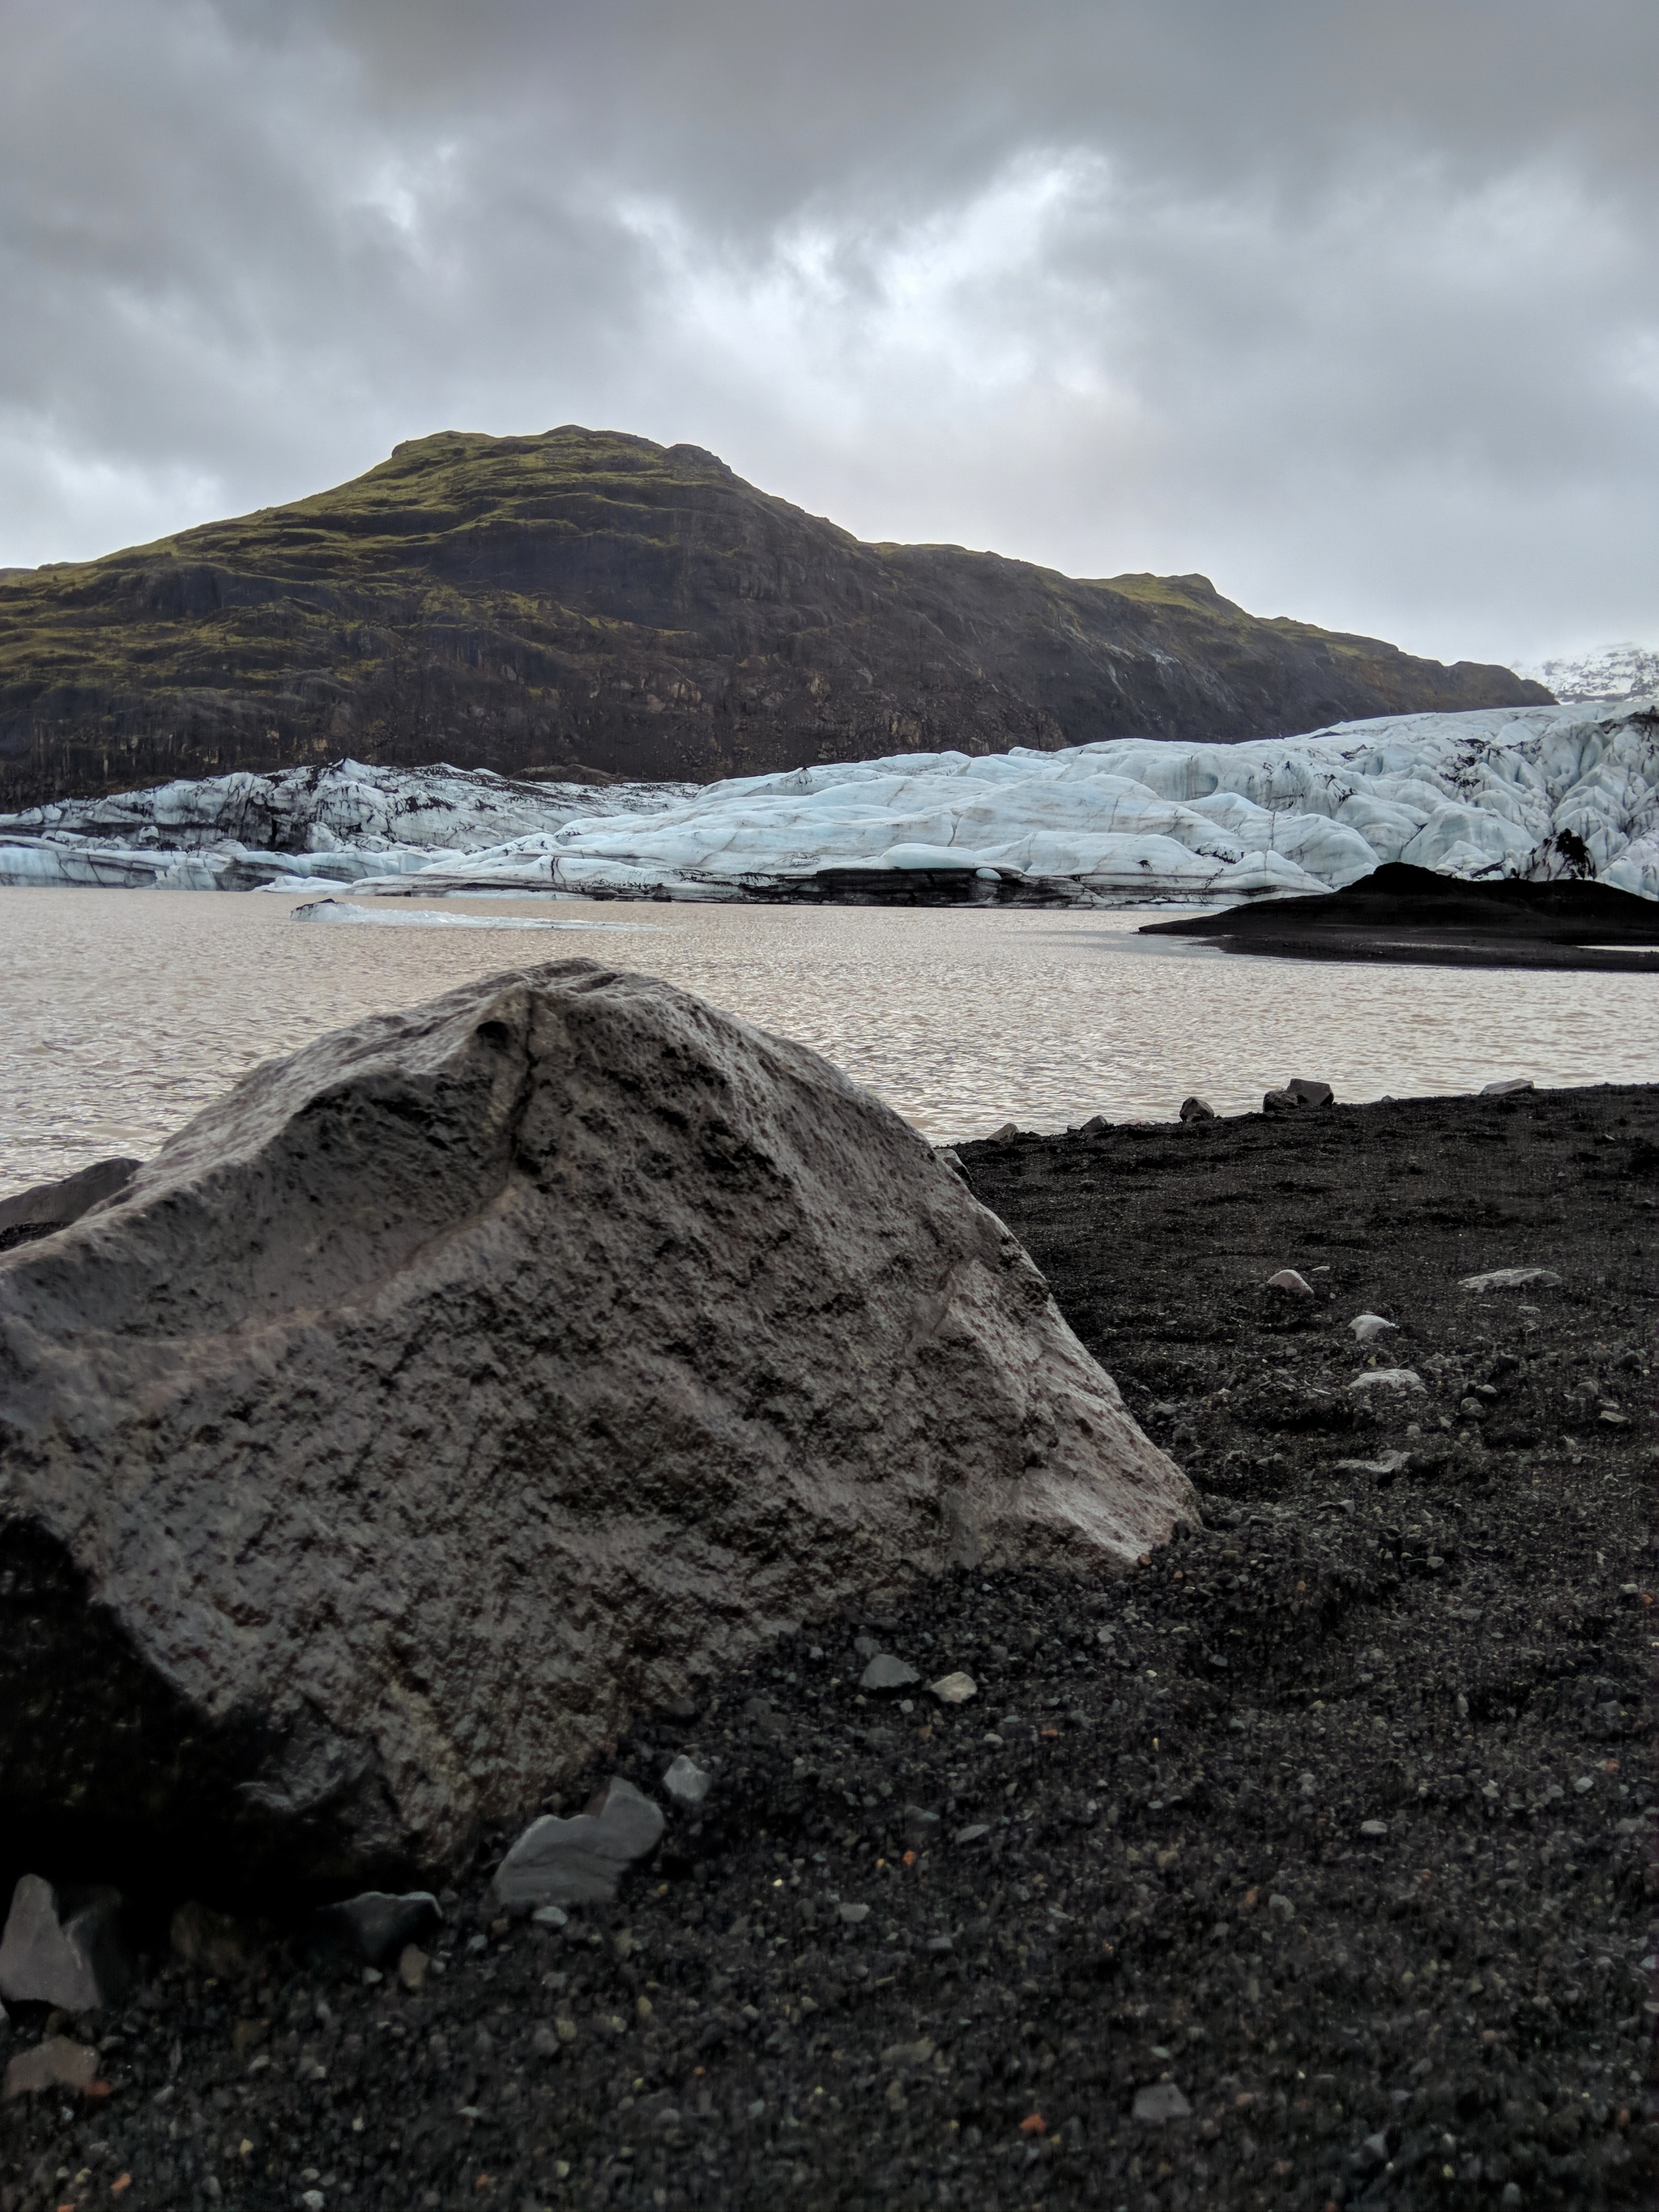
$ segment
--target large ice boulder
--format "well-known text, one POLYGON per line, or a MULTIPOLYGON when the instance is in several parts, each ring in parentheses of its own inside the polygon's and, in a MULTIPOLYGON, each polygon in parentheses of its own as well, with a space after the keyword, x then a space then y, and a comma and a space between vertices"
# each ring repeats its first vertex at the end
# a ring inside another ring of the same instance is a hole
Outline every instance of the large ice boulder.
POLYGON ((479 1820, 522 1808, 595 1755, 640 1709, 678 1698, 779 1627, 963 1563, 1021 1562, 1101 1574, 1164 1540, 1195 1507, 1186 1479, 1139 1431, 1012 1236, 900 1118, 806 1048, 762 1034, 662 982, 571 960, 470 984, 412 1012, 372 1018, 255 1071, 173 1138, 105 1207, 0 1261, 0 1814, 13 1824, 75 1819, 295 1876, 380 1875, 453 1863, 479 1820))

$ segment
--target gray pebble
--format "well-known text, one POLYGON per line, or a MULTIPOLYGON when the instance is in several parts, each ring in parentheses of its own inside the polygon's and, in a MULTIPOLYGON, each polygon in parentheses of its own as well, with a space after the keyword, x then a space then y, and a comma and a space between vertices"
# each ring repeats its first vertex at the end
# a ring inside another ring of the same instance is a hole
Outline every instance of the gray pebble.
POLYGON ((707 1799, 711 1785, 711 1776, 683 1753, 675 1758, 663 1775, 663 1787, 675 1802, 689 1809, 700 1806, 707 1799))
POLYGON ((1186 2096, 1174 2082, 1165 2081, 1137 2090, 1133 2101, 1133 2116, 1137 2122, 1153 2124, 1190 2117, 1192 2108, 1186 2096))
POLYGON ((17 1881, 0 1946, 0 1996, 11 2002, 40 2002, 74 2014, 118 2002, 131 1985, 134 1972, 120 1926, 121 1898, 112 1888, 63 1896, 43 1878, 27 1873, 17 1881))
POLYGON ((622 1874, 657 1846, 665 1826, 661 1808, 625 1778, 613 1777, 583 1814, 569 1820, 550 1815, 535 1821, 512 1847, 494 1876, 494 1896, 506 1908, 614 1901, 622 1874))

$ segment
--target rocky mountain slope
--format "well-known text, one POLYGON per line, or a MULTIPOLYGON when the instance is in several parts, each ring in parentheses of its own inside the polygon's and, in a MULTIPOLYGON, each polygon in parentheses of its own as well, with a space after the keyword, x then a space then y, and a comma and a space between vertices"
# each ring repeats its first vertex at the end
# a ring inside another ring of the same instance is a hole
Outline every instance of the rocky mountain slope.
POLYGON ((1547 702, 1548 692, 1497 667, 1416 660, 1386 643, 1246 615, 1200 576, 1087 580, 958 547, 872 545, 750 486, 702 449, 567 426, 538 436, 498 438, 449 432, 406 444, 362 477, 313 497, 94 561, 0 574, 0 806, 246 769, 263 771, 333 757, 568 774, 573 763, 635 779, 696 780, 951 745, 975 754, 1131 736, 1231 740, 1297 732, 1356 716, 1547 702))

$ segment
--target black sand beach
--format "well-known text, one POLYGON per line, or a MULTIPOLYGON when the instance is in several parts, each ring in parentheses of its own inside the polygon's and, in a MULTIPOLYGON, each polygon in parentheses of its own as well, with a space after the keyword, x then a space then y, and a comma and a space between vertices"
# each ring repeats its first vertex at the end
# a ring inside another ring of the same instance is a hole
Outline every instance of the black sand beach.
POLYGON ((662 1714, 617 1747, 616 1767, 649 1789, 683 1749, 715 1775, 701 1818, 683 1815, 617 1906, 574 1913, 562 1930, 494 1915, 483 1890, 511 1831, 489 1838, 414 1988, 310 1958, 293 1923, 203 1968, 167 1959, 167 1895, 147 1898, 152 1976, 121 2014, 65 2021, 21 2007, 2 2057, 52 2029, 98 2044, 95 2094, 28 2095, 3 2112, 3 2212, 74 2206, 291 2208, 1046 2207, 1596 2206, 1651 2202, 1659 2109, 1652 2096, 1654 1984, 1652 1279, 1659 1209, 1659 1090, 1635 1087, 1391 1103, 976 1145, 963 1155, 975 1189, 1026 1242, 1076 1329, 1201 1491, 1207 1526, 1117 1578, 1092 1584, 976 1571, 792 1636, 692 1711, 662 1714), (872 1648, 907 1658, 923 1680, 896 1701, 858 1692, 872 1648), (979 1685, 965 1706, 939 1706, 922 1685, 959 1668, 979 1685), (1559 1279, 1480 1293, 1462 1279, 1515 1267, 1559 1279), (1396 1326, 1360 1344, 1348 1323, 1368 1310, 1396 1326), (1350 1386, 1379 1370, 1411 1370, 1422 1384, 1350 1386), (1264 1287, 1289 1267, 1311 1294, 1264 1287))

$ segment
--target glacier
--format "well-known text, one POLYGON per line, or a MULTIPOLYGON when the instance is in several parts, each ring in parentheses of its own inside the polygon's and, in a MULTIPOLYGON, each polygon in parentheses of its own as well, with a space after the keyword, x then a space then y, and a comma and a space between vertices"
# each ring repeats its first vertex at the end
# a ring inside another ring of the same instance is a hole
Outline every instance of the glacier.
POLYGON ((590 817, 613 817, 682 802, 700 789, 694 784, 624 784, 598 787, 560 781, 521 781, 441 763, 418 769, 372 766, 349 760, 264 775, 243 772, 90 799, 62 800, 0 817, 0 884, 71 884, 236 890, 356 881, 415 871, 435 861, 453 861, 531 832, 546 832, 590 817))
POLYGON ((980 757, 953 751, 818 766, 713 784, 587 787, 514 783, 478 770, 374 769, 349 762, 266 778, 230 777, 0 817, 0 883, 128 882, 223 889, 302 889, 321 879, 382 895, 509 894, 727 901, 823 897, 861 896, 914 884, 954 899, 1108 905, 1222 901, 1340 888, 1396 859, 1462 878, 1583 876, 1659 898, 1659 698, 1644 700, 1381 718, 1273 740, 1212 745, 1135 738, 980 757))

